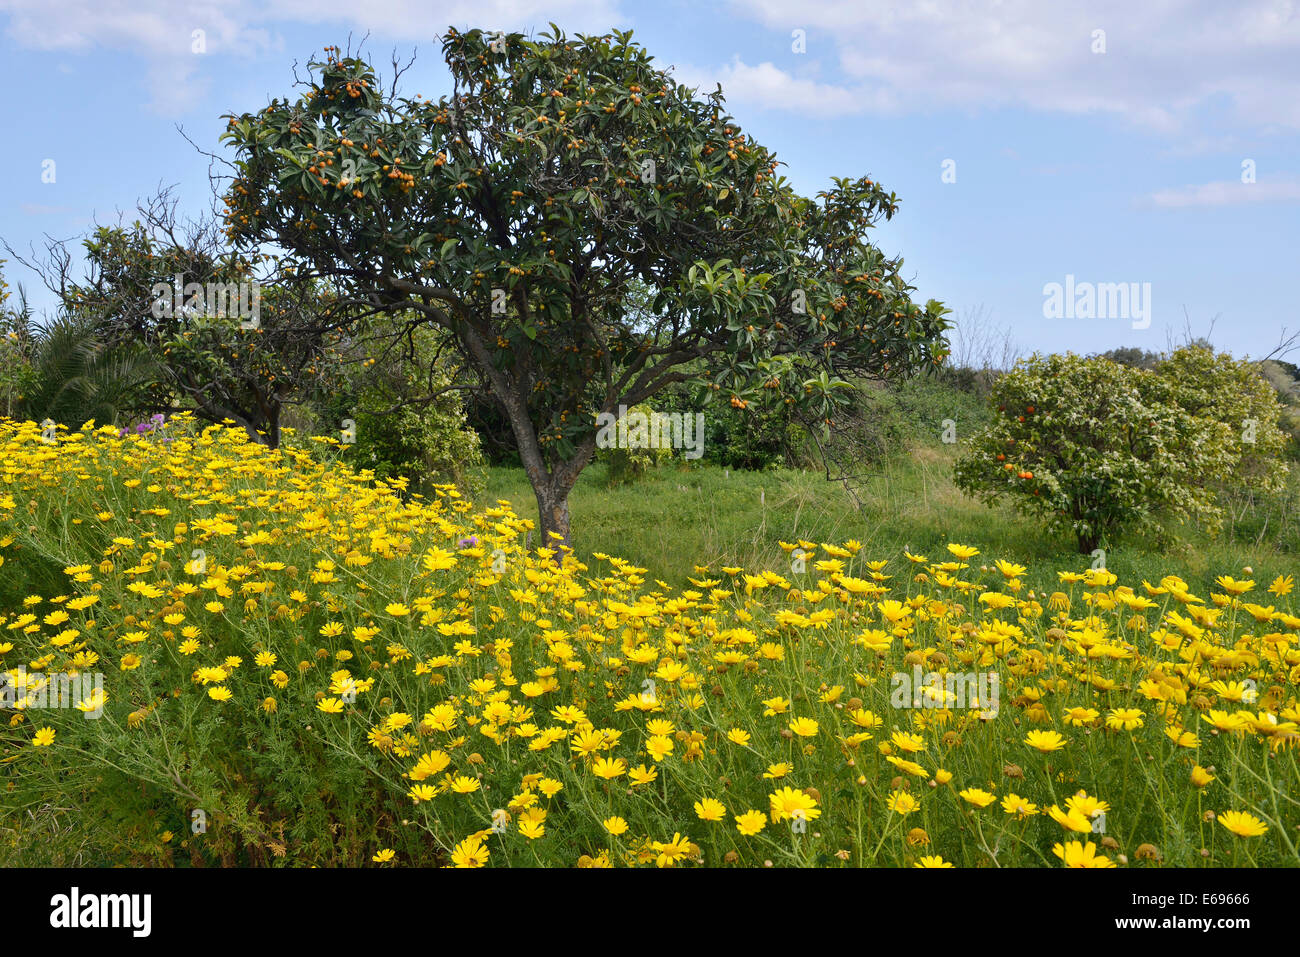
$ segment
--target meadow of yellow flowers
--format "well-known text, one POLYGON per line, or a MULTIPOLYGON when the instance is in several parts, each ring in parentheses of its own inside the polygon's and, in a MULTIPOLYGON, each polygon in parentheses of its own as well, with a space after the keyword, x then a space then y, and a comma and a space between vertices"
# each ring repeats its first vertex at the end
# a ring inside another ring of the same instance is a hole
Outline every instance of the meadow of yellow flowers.
POLYGON ((567 551, 524 547, 531 525, 502 501, 479 508, 446 486, 428 501, 340 465, 326 441, 266 449, 235 428, 207 427, 181 417, 144 436, 94 428, 45 434, 38 424, 0 421, 0 573, 54 583, 1 607, 0 814, 20 845, 38 814, 60 814, 71 833, 93 835, 97 863, 484 866, 1202 866, 1299 864, 1300 617, 1290 603, 1291 577, 1264 584, 1224 577, 1201 596, 1176 577, 1122 585, 1105 569, 1062 575, 1049 592, 1028 587, 1026 568, 954 542, 943 555, 867 556, 857 543, 787 542, 808 559, 803 574, 729 568, 696 569, 684 591, 650 580, 627 559, 598 553, 589 567, 567 551))

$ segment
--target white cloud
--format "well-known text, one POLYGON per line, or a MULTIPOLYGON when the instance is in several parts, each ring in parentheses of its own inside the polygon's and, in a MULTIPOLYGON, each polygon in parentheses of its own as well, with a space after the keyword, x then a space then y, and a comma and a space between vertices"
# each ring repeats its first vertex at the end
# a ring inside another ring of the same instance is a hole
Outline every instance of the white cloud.
POLYGON ((274 26, 288 23, 337 24, 341 30, 388 41, 436 42, 450 25, 516 29, 554 21, 568 31, 606 30, 619 21, 615 0, 455 0, 443 3, 426 0, 109 0, 0 0, 0 12, 9 14, 7 33, 19 45, 40 50, 78 52, 102 48, 142 56, 155 111, 173 115, 195 102, 209 86, 204 58, 249 57, 284 48, 274 26), (206 53, 192 52, 194 30, 202 30, 206 53))
POLYGON ((333 23, 388 39, 428 42, 441 36, 449 26, 515 29, 554 21, 567 30, 607 29, 621 20, 616 0, 349 0, 47 0, 0 0, 0 11, 10 14, 9 34, 22 45, 42 49, 85 49, 92 46, 121 47, 153 53, 189 52, 191 30, 205 29, 210 50, 255 52, 270 43, 269 25, 289 23, 333 23))
POLYGON ((0 10, 9 14, 8 33, 19 45, 40 50, 79 53, 100 49, 143 57, 146 84, 152 96, 151 109, 172 116, 188 108, 208 89, 209 81, 203 75, 206 58, 248 57, 278 47, 271 33, 253 26, 248 11, 252 8, 239 2, 223 5, 211 2, 167 2, 163 0, 132 0, 127 3, 91 0, 0 0, 0 10))
POLYGON ((193 31, 202 29, 208 53, 252 53, 269 45, 269 34, 252 26, 251 5, 240 2, 221 4, 210 2, 167 2, 163 0, 133 0, 129 4, 95 0, 0 0, 0 11, 9 14, 8 33, 20 45, 45 50, 83 51, 97 47, 143 52, 157 57, 192 57, 193 31))
MULTIPOLYGON (((1211 0, 1098 0, 1083 7, 1035 0, 878 0, 869 4, 854 0, 733 0, 732 9, 775 31, 807 30, 807 53, 802 58, 837 62, 845 77, 835 88, 846 95, 869 88, 868 108, 910 110, 1012 106, 1072 114, 1109 113, 1163 134, 1182 130, 1199 121, 1198 111, 1227 108, 1235 120, 1258 129, 1300 129, 1300 6, 1296 0, 1254 0, 1225 4, 1211 0), (1106 53, 1093 53, 1093 30, 1105 30, 1106 53)), ((728 95, 753 100, 755 92, 738 85, 728 95)), ((791 73, 782 90, 798 89, 791 73)))
MULTIPOLYGON (((1145 0, 1094 0, 1086 6, 1026 0, 773 0, 733 0, 720 16, 749 18, 780 35, 782 47, 794 28, 807 30, 807 53, 749 62, 722 48, 716 65, 679 70, 684 82, 723 82, 729 101, 823 115, 1014 107, 1070 114, 1111 114, 1158 133, 1204 131, 1207 113, 1220 111, 1255 132, 1300 130, 1300 0, 1145 0), (1093 30, 1106 30, 1106 53, 1092 53, 1093 30)), ((157 109, 177 109, 200 94, 210 68, 190 50, 192 30, 205 29, 209 56, 252 55, 283 49, 276 29, 288 23, 329 24, 379 43, 433 43, 451 25, 507 29, 538 28, 552 20, 571 33, 626 25, 627 15, 654 17, 656 9, 627 6, 623 0, 15 0, 0 0, 10 37, 25 47, 70 51, 102 48, 142 55, 157 109)))
POLYGON ((719 70, 709 70, 696 67, 677 67, 672 73, 679 82, 700 88, 701 92, 710 92, 720 82, 729 104, 739 102, 821 116, 847 115, 870 112, 879 113, 893 112, 898 106, 891 91, 864 86, 848 87, 818 82, 810 78, 796 76, 766 61, 755 66, 748 65, 736 57, 730 65, 719 70))
POLYGON ((34 216, 61 215, 76 212, 72 207, 24 202, 20 204, 20 209, 25 215, 34 216))
POLYGON ((1254 203, 1279 203, 1300 202, 1300 181, 1283 181, 1244 183, 1238 181, 1226 180, 1158 191, 1147 197, 1148 202, 1158 207, 1173 208, 1227 206, 1254 203))
POLYGON ((291 20, 297 22, 342 22, 383 37, 426 43, 441 37, 449 27, 517 30, 529 27, 544 27, 553 21, 567 32, 605 32, 623 20, 616 0, 449 0, 306 0, 268 0, 265 15, 259 15, 258 20, 291 20))

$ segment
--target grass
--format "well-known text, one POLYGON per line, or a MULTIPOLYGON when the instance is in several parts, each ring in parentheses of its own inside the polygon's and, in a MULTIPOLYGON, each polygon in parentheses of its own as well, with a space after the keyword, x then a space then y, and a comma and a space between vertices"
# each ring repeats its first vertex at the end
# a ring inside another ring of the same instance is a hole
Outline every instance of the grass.
MULTIPOLYGON (((605 467, 599 463, 584 471, 570 498, 573 547, 585 562, 597 551, 630 557, 653 576, 680 588, 697 565, 715 569, 727 564, 789 573, 789 559, 778 543, 802 539, 826 543, 856 538, 872 558, 899 558, 904 548, 935 558, 949 541, 975 545, 987 559, 1004 558, 1030 565, 1030 584, 1054 587, 1057 572, 1089 569, 1094 558, 1079 554, 1072 539, 1045 536, 1036 521, 1004 507, 989 508, 962 494, 952 482, 952 465, 960 447, 918 443, 872 468, 857 491, 860 509, 840 483, 827 481, 824 472, 792 470, 742 472, 701 464, 665 467, 632 484, 608 487, 605 467)), ((1260 581, 1295 569, 1296 551, 1292 518, 1297 490, 1294 481, 1282 500, 1239 513, 1217 538, 1193 526, 1171 528, 1172 544, 1162 549, 1140 538, 1122 539, 1106 548, 1105 566, 1125 581, 1156 580, 1168 574, 1180 574, 1194 589, 1207 590, 1219 574, 1240 574, 1247 566, 1260 581)), ((522 469, 489 468, 484 500, 509 499, 521 516, 537 519, 536 503, 522 469)))

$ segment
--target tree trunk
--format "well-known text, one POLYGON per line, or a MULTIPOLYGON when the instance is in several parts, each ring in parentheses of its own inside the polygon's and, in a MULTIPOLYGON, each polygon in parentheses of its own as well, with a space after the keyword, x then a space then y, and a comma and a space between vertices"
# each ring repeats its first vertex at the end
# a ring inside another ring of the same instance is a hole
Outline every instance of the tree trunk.
POLYGON ((543 484, 534 484, 534 490, 538 505, 540 522, 540 532, 539 545, 554 549, 570 545, 570 518, 568 504, 569 488, 556 482, 553 475, 550 480, 543 484))
POLYGON ((278 416, 273 420, 268 420, 260 422, 240 417, 236 420, 241 422, 251 441, 276 449, 280 446, 281 437, 278 416))
POLYGON ((527 415, 525 401, 518 395, 507 393, 497 395, 511 423, 522 463, 538 504, 540 533, 538 546, 553 549, 570 545, 570 519, 568 497, 580 473, 591 460, 595 447, 595 430, 581 443, 571 459, 547 468, 535 430, 527 415))
POLYGON ((280 410, 278 404, 269 415, 265 430, 266 434, 266 444, 273 449, 278 449, 281 441, 280 416, 280 410))
POLYGON ((1081 554, 1090 555, 1099 547, 1099 535, 1094 532, 1089 533, 1079 532, 1077 535, 1078 539, 1079 551, 1081 554))

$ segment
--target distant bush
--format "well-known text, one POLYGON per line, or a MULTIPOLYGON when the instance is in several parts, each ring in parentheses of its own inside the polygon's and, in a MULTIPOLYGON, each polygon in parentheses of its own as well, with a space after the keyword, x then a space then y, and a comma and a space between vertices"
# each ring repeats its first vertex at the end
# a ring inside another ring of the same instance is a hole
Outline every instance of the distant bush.
POLYGON ((833 455, 846 462, 877 463, 917 446, 932 446, 945 441, 945 434, 955 440, 982 428, 990 419, 986 406, 976 393, 965 391, 947 374, 914 378, 891 384, 874 383, 864 384, 846 415, 841 416, 833 431, 833 455))
POLYGON ((1100 354, 1103 357, 1117 363, 1135 368, 1146 369, 1154 369, 1162 359, 1162 355, 1156 352, 1133 347, 1123 347, 1106 351, 1100 354))
MULTIPOLYGON (((736 470, 760 470, 805 464, 811 461, 801 426, 784 408, 764 408, 753 402, 743 409, 734 408, 724 401, 704 402, 696 389, 684 384, 675 384, 656 397, 655 405, 661 412, 682 414, 702 412, 705 416, 704 462, 736 470)), ((515 440, 508 420, 490 396, 471 396, 466 403, 468 422, 482 437, 484 455, 492 465, 519 468, 521 464, 515 440)), ((611 457, 598 449, 594 462, 611 462, 611 457)), ((592 394, 592 404, 598 407, 602 397, 592 394)), ((635 477, 637 467, 628 462, 632 469, 627 477, 635 477)), ((614 471, 622 470, 623 465, 614 465, 614 471)))
POLYGON ((967 367, 943 366, 935 373, 935 381, 955 390, 983 399, 987 398, 994 384, 1003 372, 998 370, 967 367))
POLYGON ((368 389, 360 391, 355 421, 355 442, 345 447, 343 457, 355 467, 373 470, 378 479, 391 480, 403 475, 411 480, 413 488, 427 494, 432 485, 449 482, 473 491, 478 481, 473 469, 482 464, 477 434, 465 427, 464 416, 456 396, 448 394, 426 405, 407 405, 387 414, 382 407, 388 397, 378 390, 368 389))
POLYGON ((1274 360, 1268 360, 1260 364, 1260 371, 1277 393, 1281 408, 1278 425, 1286 438, 1283 455, 1293 461, 1300 461, 1300 370, 1290 363, 1274 360))
POLYGON ((734 469, 760 470, 800 464, 803 450, 802 428, 785 409, 754 408, 739 410, 726 406, 718 405, 706 411, 707 458, 710 462, 734 469))
POLYGON ((705 402, 697 389, 682 382, 664 391, 656 401, 657 409, 666 412, 702 412, 705 417, 705 438, 702 462, 731 469, 756 471, 803 464, 810 460, 806 450, 802 427, 786 406, 775 399, 767 404, 751 401, 738 408, 725 401, 705 402))
POLYGON ((311 431, 340 438, 342 456, 353 468, 373 470, 375 477, 386 481, 405 476, 411 490, 428 495, 435 484, 452 483, 474 494, 482 483, 478 468, 484 464, 478 434, 468 426, 460 391, 436 393, 450 384, 450 374, 431 360, 434 350, 426 332, 416 333, 416 356, 352 362, 339 369, 329 381, 329 392, 318 395, 310 405, 311 431))
MULTIPOLYGON (((648 472, 665 464, 673 458, 675 451, 671 448, 632 448, 621 445, 598 449, 595 461, 607 463, 607 480, 610 485, 626 484, 645 476, 648 472)), ((639 413, 649 418, 654 415, 654 410, 647 404, 639 404, 627 410, 629 415, 639 413)))
POLYGON ((778 409, 713 410, 706 414, 709 425, 709 461, 733 468, 756 470, 783 466, 800 467, 820 464, 819 447, 824 447, 834 459, 857 463, 877 463, 914 446, 939 444, 949 421, 959 434, 980 428, 989 418, 976 383, 967 391, 950 377, 942 374, 888 383, 869 382, 858 385, 852 402, 833 419, 830 441, 815 441, 807 425, 778 409))

